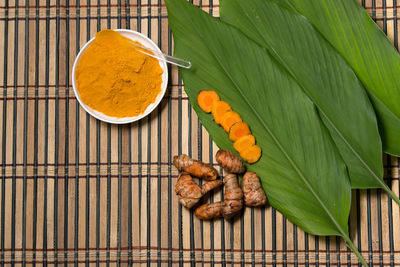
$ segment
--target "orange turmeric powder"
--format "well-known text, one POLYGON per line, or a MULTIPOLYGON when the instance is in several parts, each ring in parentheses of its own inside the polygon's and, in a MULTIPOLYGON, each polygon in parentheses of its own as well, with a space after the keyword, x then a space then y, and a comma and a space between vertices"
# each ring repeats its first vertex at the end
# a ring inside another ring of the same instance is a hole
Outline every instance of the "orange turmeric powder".
POLYGON ((161 92, 162 76, 163 71, 157 59, 153 58, 138 51, 134 45, 130 44, 129 39, 112 30, 104 30, 97 33, 95 39, 82 55, 76 70, 76 77, 77 87, 81 100, 91 108, 100 112, 108 116, 120 118, 136 116, 142 114, 151 103, 155 102, 157 95, 161 92))

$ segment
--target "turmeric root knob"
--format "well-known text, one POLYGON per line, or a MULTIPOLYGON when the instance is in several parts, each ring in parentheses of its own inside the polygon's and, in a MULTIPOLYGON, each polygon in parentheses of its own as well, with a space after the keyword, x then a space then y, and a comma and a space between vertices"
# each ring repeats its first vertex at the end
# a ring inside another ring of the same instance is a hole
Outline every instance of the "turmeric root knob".
POLYGON ((210 191, 215 189, 223 184, 223 180, 216 180, 210 181, 206 183, 201 187, 196 183, 194 181, 190 174, 186 173, 182 173, 178 176, 178 180, 175 187, 175 191, 178 196, 180 202, 184 207, 191 208, 197 204, 201 198, 203 196, 210 191))
POLYGON ((212 180, 214 181, 210 181, 202 185, 201 190, 201 192, 203 196, 209 192, 223 185, 223 181, 221 180, 212 180))
POLYGON ((243 205, 243 194, 242 190, 239 186, 238 180, 236 175, 234 174, 229 174, 224 177, 225 192, 224 196, 224 200, 222 208, 222 215, 225 219, 229 219, 232 218, 238 214, 239 214, 242 209, 243 205))
POLYGON ((190 208, 197 204, 203 195, 200 186, 196 183, 194 181, 192 177, 187 173, 182 173, 178 176, 178 180, 175 186, 175 191, 178 196, 179 200, 180 203, 185 207, 190 208))
POLYGON ((208 90, 204 90, 199 93, 197 98, 197 102, 199 106, 204 112, 209 113, 211 112, 213 103, 216 101, 219 101, 220 99, 218 95, 215 91, 208 90))
POLYGON ((186 172, 194 176, 207 180, 214 180, 218 177, 218 173, 216 169, 210 165, 196 160, 191 159, 189 156, 182 154, 183 155, 175 156, 173 159, 173 163, 178 170, 186 172))
POLYGON ((225 176, 224 181, 225 186, 224 201, 222 202, 217 202, 208 204, 204 204, 195 209, 195 214, 199 219, 208 220, 216 218, 223 217, 226 219, 230 219, 239 214, 242 209, 243 205, 243 194, 242 190, 239 186, 238 180, 236 174, 229 174, 225 176))
POLYGON ((221 202, 210 203, 208 204, 204 204, 195 209, 195 214, 199 219, 206 220, 210 220, 212 219, 221 217, 222 209, 223 202, 219 201, 221 202))
POLYGON ((261 206, 265 205, 267 201, 266 196, 260 182, 260 180, 257 174, 249 171, 244 174, 243 179, 243 189, 245 205, 248 206, 252 206, 254 207, 261 206))
POLYGON ((240 158, 233 153, 229 151, 225 150, 219 150, 216 154, 216 160, 221 167, 226 171, 231 173, 235 173, 239 174, 244 172, 245 168, 240 158))

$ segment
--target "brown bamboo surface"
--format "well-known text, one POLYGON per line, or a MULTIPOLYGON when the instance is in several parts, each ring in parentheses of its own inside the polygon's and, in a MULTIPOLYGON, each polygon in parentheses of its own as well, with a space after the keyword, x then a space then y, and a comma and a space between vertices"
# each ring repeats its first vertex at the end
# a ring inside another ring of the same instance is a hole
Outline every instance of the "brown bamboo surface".
MULTIPOLYGON (((137 123, 120 126, 102 123, 88 115, 78 104, 73 94, 71 82, 71 69, 79 48, 99 30, 109 28, 126 28, 139 31, 149 36, 167 53, 172 53, 172 37, 168 27, 167 14, 163 0, 0 0, 0 7, 0 154, 0 249, 0 261, 1 265, 48 264, 83 265, 186 265, 212 266, 217 265, 245 265, 249 264, 274 266, 323 265, 357 265, 358 261, 338 237, 316 237, 306 234, 270 207, 259 209, 246 209, 243 217, 235 221, 200 222, 190 211, 180 208, 174 189, 178 172, 171 165, 172 155, 186 153, 207 162, 215 162, 214 155, 217 149, 191 109, 176 68, 171 66, 168 91, 161 104, 151 115, 137 123)), ((379 266, 400 266, 400 209, 380 190, 354 190, 350 223, 352 239, 371 264, 379 266)), ((362 4, 398 47, 400 4, 395 0, 366 0, 362 4)), ((399 162, 397 158, 384 155, 385 179, 399 196, 399 162)), ((218 17, 219 9, 218 0, 196 0, 195 4, 218 17)), ((217 191, 212 197, 215 202, 221 199, 222 193, 217 191)))

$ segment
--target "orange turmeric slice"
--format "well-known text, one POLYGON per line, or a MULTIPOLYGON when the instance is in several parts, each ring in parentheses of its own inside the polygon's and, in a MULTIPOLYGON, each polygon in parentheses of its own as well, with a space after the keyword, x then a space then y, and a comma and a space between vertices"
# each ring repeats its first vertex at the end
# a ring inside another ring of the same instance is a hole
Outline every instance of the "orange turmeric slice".
POLYGON ((260 159, 261 155, 261 149, 259 146, 255 145, 249 147, 241 152, 239 153, 243 160, 251 164, 256 162, 260 159))
POLYGON ((223 117, 225 113, 232 110, 230 106, 227 102, 217 100, 219 101, 214 101, 213 105, 212 106, 212 111, 211 111, 214 118, 214 120, 217 124, 221 124, 222 118, 223 117))
POLYGON ((227 133, 228 133, 233 124, 243 121, 239 114, 233 111, 229 111, 225 113, 221 119, 221 125, 227 133))
POLYGON ((240 153, 241 152, 250 147, 254 145, 255 145, 255 138, 253 135, 249 134, 250 135, 243 136, 237 140, 235 141, 233 145, 235 150, 240 153))
POLYGON ((230 129, 229 132, 229 138, 233 141, 235 141, 239 139, 244 136, 251 134, 250 128, 249 127, 247 123, 243 122, 238 122, 234 124, 233 124, 230 129))
POLYGON ((216 101, 220 100, 219 95, 214 91, 208 90, 204 90, 199 93, 197 98, 197 102, 199 106, 204 112, 209 113, 211 112, 213 103, 216 101))

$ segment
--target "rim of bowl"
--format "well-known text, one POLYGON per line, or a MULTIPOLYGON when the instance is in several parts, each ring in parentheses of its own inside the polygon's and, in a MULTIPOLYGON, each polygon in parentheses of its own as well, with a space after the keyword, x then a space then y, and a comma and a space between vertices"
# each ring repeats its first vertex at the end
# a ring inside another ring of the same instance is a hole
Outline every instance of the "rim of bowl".
MULTIPOLYGON (((160 103, 165 94, 167 88, 168 82, 168 68, 166 62, 159 60, 158 61, 163 71, 162 77, 163 79, 161 87, 161 92, 157 96, 155 102, 151 103, 146 109, 145 112, 137 116, 131 117, 122 117, 124 118, 111 117, 91 108, 84 103, 81 99, 78 92, 76 84, 75 75, 75 71, 81 57, 91 43, 94 41, 95 37, 92 37, 80 50, 78 54, 75 59, 72 70, 72 83, 74 94, 80 105, 84 110, 92 116, 99 120, 109 123, 114 124, 126 124, 134 122, 139 120, 145 117, 151 113, 160 103)), ((125 32, 131 34, 136 35, 144 39, 149 42, 150 48, 162 53, 159 47, 149 38, 141 33, 132 30, 122 29, 113 29, 113 30, 121 33, 125 32)), ((134 41, 139 41, 141 40, 136 40, 124 35, 126 37, 134 41)), ((146 46, 149 46, 147 43, 146 46)))

